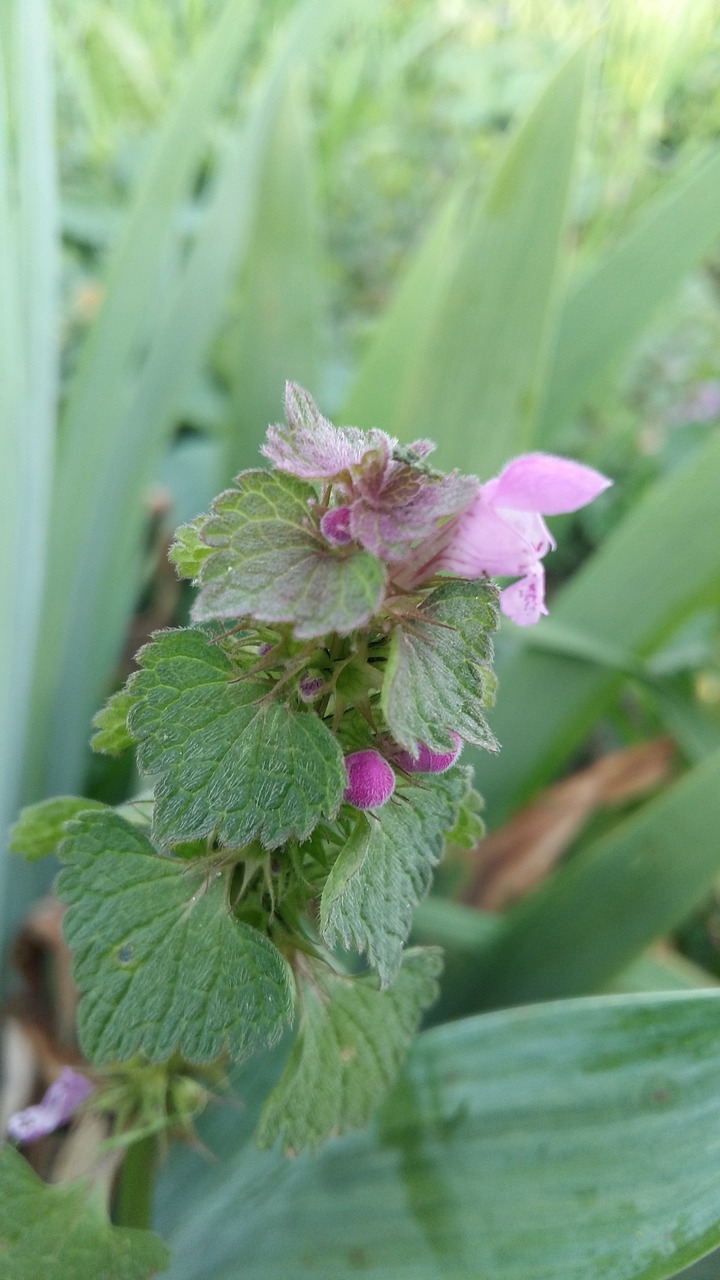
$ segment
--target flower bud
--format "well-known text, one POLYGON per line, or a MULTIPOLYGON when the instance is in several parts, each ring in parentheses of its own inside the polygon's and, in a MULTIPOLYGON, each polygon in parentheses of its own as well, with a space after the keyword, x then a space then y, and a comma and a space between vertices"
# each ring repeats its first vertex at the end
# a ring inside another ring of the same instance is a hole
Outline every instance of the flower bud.
POLYGON ((328 510, 321 518, 320 528, 323 535, 332 545, 346 545, 353 541, 350 529, 350 508, 346 506, 340 506, 328 510))
POLYGON ((319 695, 325 686, 325 681, 322 675, 319 675, 308 672, 300 678, 298 689, 301 700, 306 703, 312 703, 319 695))
POLYGON ((395 774, 390 764, 375 750, 369 749, 353 753, 344 758, 348 777, 348 784, 344 798, 350 804, 359 809, 372 809, 384 805, 393 793, 395 786, 395 774))
POLYGON ((419 753, 416 760, 408 751, 401 751, 395 754, 394 759, 396 764, 408 773, 428 772, 435 773, 444 772, 450 768, 458 758, 462 749, 462 739, 453 731, 449 731, 455 747, 451 750, 446 752, 433 752, 425 743, 418 743, 419 753))

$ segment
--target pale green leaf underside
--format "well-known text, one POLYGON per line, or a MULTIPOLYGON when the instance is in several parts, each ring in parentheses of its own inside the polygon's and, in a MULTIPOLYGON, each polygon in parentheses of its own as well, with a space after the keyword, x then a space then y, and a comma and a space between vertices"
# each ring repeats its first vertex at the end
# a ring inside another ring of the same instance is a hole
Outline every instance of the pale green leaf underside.
POLYGON ((53 853, 66 834, 65 824, 83 811, 106 808, 102 802, 76 797, 61 796, 49 799, 23 809, 9 834, 9 847, 11 851, 22 855, 29 861, 35 861, 53 853))
POLYGON ((495 683, 492 667, 492 634, 497 624, 497 590, 489 581, 480 580, 471 582, 448 582, 429 594, 421 611, 430 620, 397 627, 392 637, 382 694, 382 706, 388 725, 396 740, 408 750, 415 751, 418 741, 437 751, 452 749, 451 728, 465 740, 491 750, 498 748, 482 711, 494 701, 495 683))
POLYGON ((200 1134, 220 1160, 216 1169, 181 1151, 160 1185, 158 1221, 174 1249, 173 1280, 236 1280, 238 1257, 253 1280, 282 1280, 306 1271, 319 1280, 522 1280, 666 1280, 720 1241, 720 1188, 717 1175, 720 1128, 717 1064, 720 1047, 720 993, 660 995, 585 999, 508 1011, 447 1024, 421 1035, 410 1051, 406 1070, 370 1131, 335 1142, 312 1158, 286 1162, 277 1154, 256 1155, 247 1139, 266 1093, 267 1068, 260 1064, 243 1072, 238 1085, 246 1108, 241 1135, 230 1133, 224 1116, 208 1115, 200 1134), (252 1206, 238 1216, 237 1204, 252 1206))
POLYGON ((270 1146, 279 1136, 283 1150, 296 1152, 305 1147, 315 1148, 328 1138, 366 1125, 398 1072, 423 1010, 435 999, 441 963, 439 951, 415 949, 407 952, 393 989, 382 992, 373 977, 347 978, 318 967, 301 986, 301 1028, 283 1075, 263 1107, 257 1137, 260 1147, 270 1146))
POLYGON ((159 841, 174 842, 196 839, 214 832, 225 846, 242 847, 258 836, 267 848, 276 848, 291 838, 304 840, 323 817, 332 818, 338 810, 347 780, 341 750, 331 732, 312 711, 295 711, 282 702, 266 700, 268 687, 253 679, 239 679, 228 657, 200 631, 182 630, 160 634, 142 653, 143 670, 133 678, 132 692, 136 702, 129 719, 131 731, 138 741, 138 762, 143 772, 156 775, 154 830, 159 841))
POLYGON ((308 531, 308 500, 315 496, 313 488, 292 476, 258 470, 246 472, 238 478, 239 488, 222 494, 213 505, 213 513, 202 527, 203 540, 216 551, 200 568, 202 589, 192 615, 197 620, 251 617, 259 621, 292 623, 298 638, 312 638, 333 631, 345 634, 367 623, 382 601, 386 573, 382 562, 365 550, 336 551, 308 531))
POLYGON ((75 823, 59 852, 67 865, 58 879, 58 894, 69 907, 65 921, 65 936, 74 953, 74 975, 81 991, 80 1034, 83 1050, 97 1064, 143 1054, 151 1061, 164 1061, 177 1051, 193 1062, 213 1061, 226 1049, 238 1061, 275 1042, 292 1016, 293 1000, 290 972, 279 952, 264 935, 235 919, 229 911, 222 880, 185 863, 158 856, 144 833, 109 811, 86 814, 75 823))
POLYGON ((397 789, 396 798, 370 816, 361 816, 349 840, 340 853, 328 877, 321 899, 321 929, 329 946, 339 943, 367 954, 368 960, 377 970, 384 988, 393 982, 399 970, 403 948, 411 929, 413 908, 429 891, 433 871, 443 853, 446 832, 453 828, 470 781, 468 769, 455 768, 442 775, 423 775, 417 787, 397 789))
POLYGON ((86 1182, 52 1186, 41 1181, 27 1163, 9 1146, 0 1152, 0 1258, 3 1280, 148 1280, 167 1267, 169 1260, 168 1250, 161 1240, 151 1232, 112 1226, 107 1220, 100 1197, 86 1182))

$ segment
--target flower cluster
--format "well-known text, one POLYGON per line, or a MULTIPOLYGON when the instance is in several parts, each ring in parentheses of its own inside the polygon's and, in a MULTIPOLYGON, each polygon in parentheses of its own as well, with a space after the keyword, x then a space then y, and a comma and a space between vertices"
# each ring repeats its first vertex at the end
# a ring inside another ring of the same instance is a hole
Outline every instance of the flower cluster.
POLYGON ((543 557, 556 545, 543 517, 574 512, 591 502, 613 482, 593 468, 562 457, 536 452, 523 455, 510 462, 499 475, 482 484, 476 478, 435 472, 424 461, 435 445, 423 439, 405 447, 379 429, 364 433, 355 427, 338 429, 320 415, 310 395, 296 384, 288 384, 286 398, 288 424, 270 427, 263 451, 276 467, 302 479, 323 482, 334 499, 320 514, 320 532, 334 546, 360 545, 388 563, 399 586, 418 588, 443 571, 463 578, 508 577, 519 579, 501 591, 501 611, 519 626, 534 625, 545 612, 543 557))
MULTIPOLYGON (((510 462, 498 476, 482 484, 475 478, 437 472, 425 462, 434 444, 422 439, 404 448, 383 431, 335 427, 321 416, 310 395, 296 384, 288 384, 286 395, 287 424, 270 427, 263 453, 279 470, 322 487, 322 500, 312 503, 319 535, 333 549, 362 548, 386 564, 391 588, 412 593, 421 592, 445 573, 464 579, 499 576, 517 579, 500 592, 500 610, 518 626, 534 625, 545 612, 543 557, 556 545, 543 517, 576 511, 597 497, 612 482, 594 469, 567 459, 542 453, 529 453, 510 462)), ((373 749, 351 752, 346 759, 348 784, 344 799, 359 809, 374 809, 388 801, 395 788, 395 768, 407 774, 441 772, 454 764, 462 745, 461 736, 449 729, 453 748, 438 753, 419 740, 410 751, 390 742, 384 755, 373 749)), ((325 686, 316 673, 300 681, 300 697, 310 702, 325 686)))

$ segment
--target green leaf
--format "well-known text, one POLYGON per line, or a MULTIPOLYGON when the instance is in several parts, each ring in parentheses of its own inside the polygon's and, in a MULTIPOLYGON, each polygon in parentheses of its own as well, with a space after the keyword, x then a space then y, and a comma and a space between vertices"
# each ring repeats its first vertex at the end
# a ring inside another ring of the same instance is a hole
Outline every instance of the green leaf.
POLYGON ((462 802, 455 825, 446 834, 446 843, 471 848, 485 835, 486 825, 481 815, 484 805, 483 798, 474 788, 470 788, 462 802))
POLYGON ((225 337, 226 365, 232 393, 234 428, 227 432, 225 475, 235 475, 240 457, 252 458, 263 441, 268 424, 277 420, 281 409, 283 387, 287 379, 308 387, 319 386, 322 364, 326 277, 320 242, 322 221, 316 193, 314 124, 310 120, 305 68, 295 63, 288 75, 285 95, 257 173, 258 195, 245 265, 241 280, 241 308, 238 322, 225 337))
POLYGON ((256 1139, 261 1147, 270 1147, 279 1136, 284 1151, 294 1154, 305 1147, 317 1148, 326 1139, 366 1125, 398 1073, 423 1011, 437 996, 437 980, 442 964, 439 951, 417 949, 406 952, 401 969, 391 991, 379 991, 374 977, 346 977, 318 965, 299 984, 301 1026, 283 1075, 263 1107, 256 1139))
POLYGON ((614 358, 625 353, 661 304, 677 289, 683 277, 712 247, 720 234, 720 150, 715 146, 694 159, 666 184, 657 197, 644 208, 629 233, 571 286, 560 315, 554 347, 554 359, 547 378, 538 431, 544 445, 551 443, 558 430, 580 407, 614 358))
POLYGON ((208 518, 202 514, 189 524, 183 525, 176 529, 168 557, 180 577, 194 582, 199 579, 201 567, 212 553, 212 549, 200 539, 200 529, 208 518))
POLYGON ((85 1183, 74 1183, 51 1186, 41 1181, 25 1160, 8 1146, 0 1152, 0 1252, 3 1280, 148 1280, 169 1265, 169 1252, 160 1238, 151 1232, 112 1226, 107 1219, 101 1192, 85 1183))
POLYGON ((371 816, 360 815, 348 842, 338 855, 326 882, 321 901, 321 929, 326 942, 332 946, 339 940, 344 947, 366 952, 370 963, 377 969, 383 988, 392 984, 400 968, 403 947, 411 928, 413 907, 429 892, 433 870, 443 853, 446 832, 456 823, 460 806, 470 784, 469 769, 455 768, 441 775, 424 775, 416 786, 396 789, 395 798, 371 816))
POLYGON ((236 1280, 239 1257, 252 1280, 281 1280, 307 1272, 317 1280, 486 1280, 666 1280, 720 1242, 720 1190, 717 1173, 720 1116, 717 1065, 720 1042, 719 992, 584 999, 502 1012, 437 1027, 421 1035, 411 1049, 403 1076, 369 1131, 340 1140, 310 1158, 286 1161, 277 1153, 256 1154, 247 1140, 267 1089, 268 1065, 243 1071, 238 1084, 246 1109, 236 1133, 222 1114, 208 1115, 200 1124, 201 1136, 219 1160, 213 1167, 190 1150, 178 1150, 160 1181, 157 1220, 174 1249, 173 1280, 236 1280))
POLYGON ((451 271, 432 271, 423 253, 421 281, 440 285, 439 292, 420 297, 415 280, 393 313, 393 324, 380 327, 375 341, 399 353, 393 365, 371 346, 358 375, 358 386, 350 395, 350 419, 362 427, 381 425, 406 441, 422 436, 437 437, 438 422, 443 424, 438 453, 440 467, 458 466, 486 477, 530 444, 557 306, 557 284, 563 270, 565 224, 586 73, 587 49, 583 46, 560 67, 513 138, 486 192, 455 219, 453 205, 431 231, 434 251, 444 253, 444 241, 449 229, 451 271))
POLYGON ((128 715, 138 699, 126 686, 112 695, 104 707, 97 712, 93 719, 93 724, 97 730, 91 738, 91 746, 95 752, 116 756, 135 744, 135 740, 128 728, 128 715))
POLYGON ((717 834, 720 824, 720 750, 715 753, 605 836, 593 841, 507 916, 498 937, 473 960, 454 993, 456 1013, 596 991, 605 986, 652 941, 677 927, 712 888, 720 871, 720 851, 717 834))
POLYGON ((238 1061, 275 1042, 292 1016, 293 1001, 290 968, 266 936, 234 918, 228 906, 225 881, 202 866, 192 870, 185 861, 159 857, 144 833, 112 812, 88 813, 76 821, 58 853, 67 865, 58 879, 57 893, 69 906, 64 925, 66 938, 74 953, 74 975, 82 994, 79 1025, 84 1052, 97 1064, 142 1055, 152 1061, 165 1061, 177 1052, 193 1062, 213 1061, 226 1049, 238 1061))
POLYGON ((66 833, 66 823, 84 811, 105 808, 104 803, 94 800, 75 797, 55 797, 24 808, 9 834, 9 847, 11 851, 22 855, 29 861, 36 861, 54 852, 66 833))
POLYGON ((497 750, 497 744, 483 715, 483 709, 492 704, 495 691, 495 679, 492 669, 492 632, 497 624, 497 589, 484 579, 471 582, 448 582, 429 594, 422 605, 420 619, 397 627, 392 635, 382 692, 382 708, 389 728, 399 744, 414 752, 419 741, 438 752, 454 749, 449 730, 454 730, 461 738, 490 750, 497 750))
MULTIPOLYGON (((0 459, 0 600, 0 831, 5 834, 23 798, 30 798, 23 778, 29 708, 35 691, 34 659, 46 620, 43 599, 46 576, 48 501, 54 467, 60 326, 57 168, 54 146, 53 36, 49 0, 9 0, 2 7, 0 38, 0 459)), ((4 838, 0 840, 0 926, 7 940, 32 901, 47 888, 46 868, 29 869, 8 858, 4 838)), ((45 789, 59 791, 72 788, 68 785, 45 789)))
MULTIPOLYGON (((147 491, 177 420, 179 395, 203 357, 227 297, 228 268, 224 253, 221 280, 211 277, 205 252, 203 282, 190 297, 187 289, 204 243, 222 244, 216 228, 208 227, 210 208, 188 253, 179 251, 178 210, 190 196, 199 168, 208 162, 208 135, 253 32, 254 2, 239 7, 229 0, 210 29, 207 41, 178 78, 179 91, 151 147, 109 259, 103 287, 103 305, 72 368, 63 399, 63 421, 58 443, 40 645, 35 666, 31 731, 30 778, 36 793, 71 790, 82 780, 90 720, 111 677, 141 579, 147 491)), ((222 243, 238 250, 239 223, 227 218, 222 243)), ((235 157, 216 167, 218 185, 235 157)))
POLYGON ((382 602, 386 567, 366 550, 334 550, 308 530, 308 501, 316 495, 310 486, 292 476, 256 470, 238 476, 239 488, 222 494, 213 505, 213 514, 202 528, 202 537, 216 551, 201 568, 202 591, 192 613, 196 620, 251 617, 260 621, 293 623, 298 638, 309 638, 335 631, 345 634, 366 623, 382 602))
POLYGON ((322 817, 331 818, 337 813, 347 781, 341 749, 331 732, 311 710, 297 710, 268 698, 268 686, 253 679, 238 679, 238 672, 223 651, 199 630, 179 630, 160 634, 141 653, 142 670, 132 678, 132 692, 136 702, 129 719, 130 731, 138 741, 138 763, 144 772, 159 775, 155 790, 154 832, 161 842, 188 841, 215 832, 222 843, 238 849, 257 837, 269 848, 276 848, 291 838, 305 840, 322 817))

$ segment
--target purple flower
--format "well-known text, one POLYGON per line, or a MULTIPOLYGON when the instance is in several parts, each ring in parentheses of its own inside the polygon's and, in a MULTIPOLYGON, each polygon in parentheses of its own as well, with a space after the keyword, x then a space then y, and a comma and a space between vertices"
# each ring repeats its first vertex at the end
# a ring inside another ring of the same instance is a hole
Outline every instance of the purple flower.
POLYGON ((25 1143, 33 1142, 46 1135, 68 1122, 78 1108, 95 1091, 95 1087, 87 1077, 66 1066, 47 1090, 40 1103, 13 1114, 8 1120, 7 1129, 9 1136, 17 1141, 25 1143))
POLYGON ((393 793, 395 785, 395 774, 390 764, 376 750, 368 749, 350 754, 344 759, 348 777, 348 785, 344 797, 346 802, 360 809, 373 809, 384 805, 393 793))
POLYGON ((401 750, 394 755, 394 762, 407 773, 425 772, 438 773, 447 771, 459 757, 463 744, 461 738, 453 731, 449 731, 454 743, 453 749, 445 752, 434 752, 424 743, 417 744, 419 749, 417 758, 413 757, 408 751, 401 750))
POLYGON ((353 538, 350 527, 351 508, 345 505, 330 509, 322 516, 320 527, 323 535, 332 545, 346 545, 352 542, 353 538))
POLYGON ((541 453, 525 454, 509 463, 499 475, 482 486, 473 502, 443 529, 426 551, 422 567, 413 574, 416 582, 436 571, 446 571, 468 578, 482 576, 517 576, 522 579, 500 592, 501 611, 521 626, 533 625, 545 613, 543 557, 555 544, 542 516, 571 512, 589 503, 613 482, 594 469, 568 459, 541 453))

